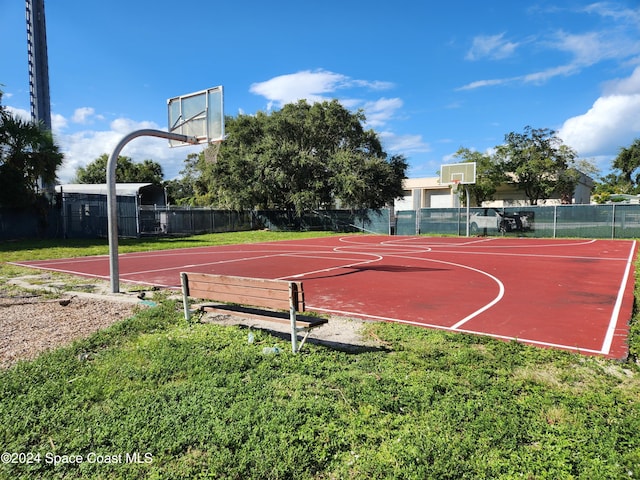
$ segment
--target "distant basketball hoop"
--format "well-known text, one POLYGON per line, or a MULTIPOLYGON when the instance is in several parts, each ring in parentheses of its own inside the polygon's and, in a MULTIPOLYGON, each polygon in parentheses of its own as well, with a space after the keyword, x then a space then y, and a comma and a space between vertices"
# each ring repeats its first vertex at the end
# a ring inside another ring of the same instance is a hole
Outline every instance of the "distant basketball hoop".
POLYGON ((440 174, 440 184, 445 185, 450 185, 452 195, 458 194, 461 185, 464 185, 464 189, 466 202, 466 236, 469 237, 470 233, 470 197, 468 185, 476 183, 476 162, 464 162, 466 163, 448 164, 441 165, 440 174))

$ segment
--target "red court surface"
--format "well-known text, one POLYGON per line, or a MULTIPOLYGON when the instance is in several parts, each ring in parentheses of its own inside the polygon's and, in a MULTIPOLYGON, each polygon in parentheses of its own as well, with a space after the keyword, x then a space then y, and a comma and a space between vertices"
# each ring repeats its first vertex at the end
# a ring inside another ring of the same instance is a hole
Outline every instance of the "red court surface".
MULTIPOLYGON (((370 320, 396 322, 458 332, 477 334, 542 346, 618 358, 627 357, 628 323, 632 315, 636 242, 620 240, 568 240, 509 238, 443 238, 351 235, 347 236, 229 246, 218 246, 124 254, 119 257, 120 282, 176 288, 180 285, 179 272, 199 272, 276 279, 303 280, 308 310, 370 320)), ((108 256, 44 261, 23 262, 19 265, 109 279, 108 256)))

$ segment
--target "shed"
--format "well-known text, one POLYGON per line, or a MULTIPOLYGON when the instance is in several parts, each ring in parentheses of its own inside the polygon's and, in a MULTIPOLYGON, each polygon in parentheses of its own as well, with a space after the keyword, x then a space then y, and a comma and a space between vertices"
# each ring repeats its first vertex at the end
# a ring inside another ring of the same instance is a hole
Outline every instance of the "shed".
MULTIPOLYGON (((108 230, 107 197, 108 191, 107 184, 63 184, 55 187, 60 207, 62 211, 64 235, 67 238, 92 237, 106 237, 108 230)), ((141 205, 166 206, 166 192, 164 187, 149 183, 116 183, 116 191, 118 214, 118 235, 125 237, 136 237, 140 235, 141 227, 139 214, 141 205)))

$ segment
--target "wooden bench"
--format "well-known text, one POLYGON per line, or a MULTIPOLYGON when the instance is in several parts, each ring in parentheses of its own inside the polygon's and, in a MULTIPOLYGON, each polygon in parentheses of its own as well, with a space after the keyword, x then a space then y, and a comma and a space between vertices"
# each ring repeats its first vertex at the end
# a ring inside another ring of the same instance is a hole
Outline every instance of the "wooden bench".
POLYGON ((206 307, 216 307, 220 305, 212 304, 201 304, 198 309, 192 310, 189 303, 189 297, 199 299, 256 307, 261 309, 284 310, 289 310, 289 318, 265 315, 263 319, 283 323, 289 323, 291 328, 291 336, 292 352, 297 353, 302 348, 312 329, 327 323, 327 319, 317 318, 298 319, 297 314, 305 311, 304 295, 302 282, 206 274, 181 272, 181 279, 185 319, 190 319, 191 314, 206 307), (302 340, 298 342, 298 333, 304 333, 302 340))

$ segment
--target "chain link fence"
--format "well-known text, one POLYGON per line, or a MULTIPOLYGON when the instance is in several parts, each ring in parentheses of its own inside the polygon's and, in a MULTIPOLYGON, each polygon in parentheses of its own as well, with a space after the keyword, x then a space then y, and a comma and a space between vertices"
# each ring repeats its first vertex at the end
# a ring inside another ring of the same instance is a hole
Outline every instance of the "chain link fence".
MULTIPOLYGON (((181 235, 250 230, 264 228, 279 231, 310 231, 360 232, 378 234, 415 235, 419 234, 464 236, 467 232, 467 213, 465 208, 433 208, 399 211, 393 215, 390 209, 370 210, 327 210, 308 212, 302 215, 284 211, 234 211, 206 208, 141 206, 126 200, 118 200, 118 230, 121 237, 181 235)), ((568 237, 585 238, 640 238, 640 205, 628 204, 574 205, 495 208, 471 208, 468 221, 470 235, 517 236, 544 238, 568 237)), ((16 210, 12 209, 0 209, 0 241, 24 238, 95 238, 106 237, 108 232, 106 201, 89 196, 62 208, 16 210)))
MULTIPOLYGON (((541 238, 575 237, 580 238, 640 238, 640 205, 626 204, 610 204, 608 205, 571 205, 494 208, 470 208, 468 222, 470 235, 489 235, 522 236, 541 238)), ((425 209, 396 212, 396 220, 395 231, 400 235, 428 234, 433 235, 467 235, 467 212, 465 208, 429 208, 425 209)))

